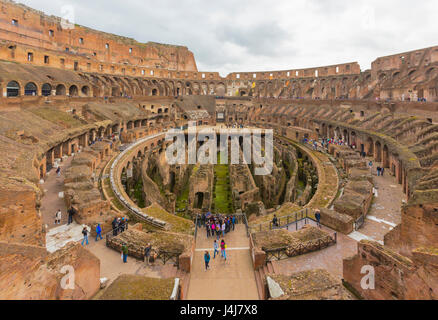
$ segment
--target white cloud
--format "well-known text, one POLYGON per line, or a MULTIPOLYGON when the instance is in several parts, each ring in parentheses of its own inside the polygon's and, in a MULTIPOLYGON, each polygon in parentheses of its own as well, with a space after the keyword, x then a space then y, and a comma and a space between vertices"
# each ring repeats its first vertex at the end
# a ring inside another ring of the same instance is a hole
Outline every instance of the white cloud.
POLYGON ((434 0, 424 0, 413 2, 409 0, 269 0, 226 0, 216 1, 194 0, 122 0, 77 0, 73 1, 61 0, 54 2, 50 0, 21 0, 24 4, 49 14, 60 15, 62 6, 67 4, 74 5, 76 23, 100 30, 134 38, 141 42, 153 41, 187 46, 194 53, 200 70, 205 71, 218 71, 223 75, 233 71, 279 70, 320 66, 355 61, 359 62, 363 70, 370 68, 371 62, 377 57, 436 45, 436 17, 438 13, 438 2, 434 0))

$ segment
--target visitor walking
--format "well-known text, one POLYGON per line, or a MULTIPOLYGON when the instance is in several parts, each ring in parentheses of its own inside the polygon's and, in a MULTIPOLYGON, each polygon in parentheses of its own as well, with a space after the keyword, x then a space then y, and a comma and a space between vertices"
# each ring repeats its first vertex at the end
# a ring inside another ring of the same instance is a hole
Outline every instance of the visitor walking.
POLYGON ((214 239, 214 260, 216 256, 216 254, 219 255, 219 246, 216 239, 215 241, 214 239))
POLYGON ((150 243, 149 242, 145 248, 145 252, 144 259, 146 264, 149 265, 149 261, 152 247, 150 243))
POLYGON ((122 255, 123 263, 127 263, 128 252, 128 248, 125 242, 122 247, 122 255))
POLYGON ((236 218, 233 214, 232 221, 232 230, 234 231, 235 230, 236 218))
POLYGON ((87 246, 89 244, 88 239, 88 232, 87 227, 84 227, 82 231, 83 237, 83 239, 81 245, 84 245, 84 240, 86 243, 87 246))
POLYGON ((57 177, 60 177, 61 173, 61 168, 59 165, 58 168, 56 170, 57 177))
POLYGON ((77 211, 73 208, 75 207, 71 207, 68 211, 68 225, 72 223, 73 223, 73 216, 76 212, 77 211))
POLYGON ((278 223, 278 219, 275 213, 274 216, 274 217, 272 221, 273 227, 278 227, 279 226, 278 223))
POLYGON ((226 253, 226 251, 227 245, 226 245, 224 240, 222 238, 221 245, 221 256, 226 260, 227 260, 226 253))
POLYGON ((96 229, 96 238, 95 240, 97 243, 98 239, 99 237, 101 241, 103 239, 101 234, 102 230, 101 226, 98 222, 96 229))
POLYGON ((204 257, 205 265, 205 271, 207 271, 209 269, 210 255, 208 251, 205 251, 204 257))
POLYGON ((381 175, 383 178, 384 174, 384 167, 382 167, 381 170, 381 175))
POLYGON ((211 228, 210 223, 211 222, 207 221, 205 227, 206 225, 207 238, 211 237, 210 236, 210 234, 211 228))
POLYGON ((322 228, 320 221, 321 219, 321 215, 320 210, 316 210, 315 215, 315 217, 317 221, 317 226, 320 228, 322 228))
POLYGON ((55 214, 55 225, 58 224, 60 224, 61 223, 62 213, 60 209, 58 209, 58 210, 55 214))
POLYGON ((380 176, 381 174, 381 169, 378 165, 377 170, 377 176, 380 176))
POLYGON ((222 224, 221 230, 222 232, 222 237, 225 237, 225 233, 226 227, 225 220, 222 224))

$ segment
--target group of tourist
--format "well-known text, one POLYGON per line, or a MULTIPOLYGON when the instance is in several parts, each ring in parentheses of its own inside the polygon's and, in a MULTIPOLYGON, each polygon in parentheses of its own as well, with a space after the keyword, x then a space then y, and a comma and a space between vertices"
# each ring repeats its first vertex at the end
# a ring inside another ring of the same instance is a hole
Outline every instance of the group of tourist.
POLYGON ((235 230, 235 225, 237 222, 236 216, 225 216, 218 214, 214 215, 209 212, 197 216, 198 227, 206 227, 206 232, 207 238, 214 237, 216 236, 217 240, 219 240, 220 236, 224 237, 228 233, 235 230))
POLYGON ((120 218, 121 217, 115 217, 112 222, 113 237, 114 236, 116 236, 121 233, 128 229, 128 219, 124 217, 120 218))

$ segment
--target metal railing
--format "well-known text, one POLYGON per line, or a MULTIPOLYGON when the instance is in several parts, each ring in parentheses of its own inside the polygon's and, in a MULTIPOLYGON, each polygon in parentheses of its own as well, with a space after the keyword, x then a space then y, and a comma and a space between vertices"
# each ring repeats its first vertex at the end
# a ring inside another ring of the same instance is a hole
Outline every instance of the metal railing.
POLYGON ((299 211, 295 212, 290 215, 277 218, 277 222, 278 223, 274 224, 273 220, 268 222, 252 226, 248 226, 251 232, 271 231, 270 230, 286 228, 291 225, 296 223, 296 230, 298 230, 298 222, 302 221, 304 220, 306 225, 308 220, 317 221, 309 216, 311 209, 306 208, 299 211))

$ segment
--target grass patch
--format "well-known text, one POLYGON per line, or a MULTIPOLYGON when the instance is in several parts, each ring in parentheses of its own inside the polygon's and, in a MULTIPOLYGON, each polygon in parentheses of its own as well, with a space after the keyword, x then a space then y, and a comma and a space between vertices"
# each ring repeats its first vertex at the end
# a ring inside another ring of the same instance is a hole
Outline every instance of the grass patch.
POLYGON ((167 279, 149 278, 144 276, 132 275, 121 275, 108 287, 99 299, 102 300, 169 300, 174 286, 174 279, 172 278, 167 279))
MULTIPOLYGON (((225 164, 218 164, 214 166, 215 183, 214 186, 214 207, 216 212, 225 213, 233 213, 232 197, 230 184, 229 171, 229 166, 225 164)), ((222 162, 221 160, 223 156, 222 153, 218 153, 218 163, 222 162)))

